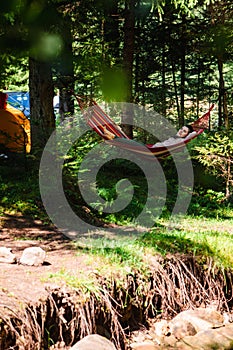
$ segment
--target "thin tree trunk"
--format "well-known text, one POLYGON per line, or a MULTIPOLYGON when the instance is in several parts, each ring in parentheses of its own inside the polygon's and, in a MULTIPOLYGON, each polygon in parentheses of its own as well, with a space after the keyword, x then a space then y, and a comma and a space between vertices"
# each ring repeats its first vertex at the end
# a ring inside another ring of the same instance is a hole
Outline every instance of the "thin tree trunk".
POLYGON ((227 164, 227 173, 226 188, 226 198, 228 199, 230 196, 230 187, 231 171, 231 161, 230 157, 228 157, 227 164))
POLYGON ((180 119, 180 110, 179 103, 178 92, 176 79, 175 64, 173 58, 172 60, 172 71, 173 81, 175 96, 176 104, 177 108, 178 120, 180 119))
POLYGON ((223 93, 224 86, 223 73, 223 64, 221 60, 219 59, 218 60, 219 81, 219 100, 218 117, 218 124, 220 129, 223 123, 222 117, 223 93))
POLYGON ((186 70, 186 20, 184 16, 183 15, 182 24, 182 33, 181 40, 182 44, 181 49, 181 76, 180 95, 180 111, 179 124, 180 128, 183 124, 184 126, 184 104, 185 90, 186 70))
POLYGON ((161 111, 164 117, 166 116, 166 69, 165 65, 166 57, 165 50, 165 46, 163 46, 162 59, 162 104, 161 111))
POLYGON ((199 109, 200 95, 200 83, 201 67, 200 58, 198 58, 198 65, 197 80, 197 85, 196 100, 196 114, 198 117, 199 113, 199 109))
POLYGON ((219 58, 218 57, 218 61, 219 79, 219 127, 223 126, 223 122, 226 129, 230 128, 229 127, 229 121, 227 103, 227 95, 226 91, 225 86, 223 71, 223 63, 221 59, 219 58))
POLYGON ((183 52, 181 59, 181 79, 180 96, 180 109, 179 126, 182 127, 180 126, 184 125, 184 105, 185 87, 185 63, 185 53, 183 52))

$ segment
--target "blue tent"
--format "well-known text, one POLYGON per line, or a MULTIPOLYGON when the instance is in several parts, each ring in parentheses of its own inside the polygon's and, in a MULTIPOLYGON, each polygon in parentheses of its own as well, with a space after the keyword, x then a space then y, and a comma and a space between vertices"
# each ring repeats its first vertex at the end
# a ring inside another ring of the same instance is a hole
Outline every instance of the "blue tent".
POLYGON ((21 110, 24 114, 24 115, 28 117, 30 114, 30 107, 29 96, 29 92, 6 92, 8 96, 7 102, 11 105, 17 109, 21 110))
MULTIPOLYGON (((8 96, 7 102, 12 106, 17 109, 22 111, 26 117, 29 117, 30 115, 30 103, 29 92, 6 92, 8 96)), ((58 114, 59 110, 59 96, 55 95, 54 98, 53 102, 55 114, 58 114)))

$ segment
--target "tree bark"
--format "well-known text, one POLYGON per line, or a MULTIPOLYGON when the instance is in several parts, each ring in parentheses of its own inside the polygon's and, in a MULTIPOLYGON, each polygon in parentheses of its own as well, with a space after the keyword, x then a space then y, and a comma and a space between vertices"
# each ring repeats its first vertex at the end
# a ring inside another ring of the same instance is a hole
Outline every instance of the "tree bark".
POLYGON ((163 45, 162 54, 162 102, 161 111, 163 116, 166 117, 166 84, 166 55, 165 44, 163 45))
POLYGON ((183 52, 181 59, 181 79, 180 96, 180 111, 179 122, 179 126, 180 128, 183 124, 184 126, 184 105, 185 87, 185 53, 183 52))
POLYGON ((61 53, 57 67, 59 79, 58 77, 57 87, 59 88, 59 107, 60 121, 63 121, 68 118, 73 118, 74 112, 74 100, 73 96, 74 92, 74 79, 73 48, 72 50, 73 37, 70 20, 64 19, 63 25, 60 29, 63 40, 64 45, 63 52, 61 53))
POLYGON ((227 162, 227 172, 226 187, 226 196, 227 200, 229 198, 231 193, 230 192, 231 173, 231 161, 230 157, 228 157, 227 162))
POLYGON ((229 122, 227 104, 227 98, 225 86, 223 71, 223 62, 220 57, 219 59, 218 57, 218 61, 219 81, 219 127, 222 127, 224 121, 225 127, 227 130, 229 127, 229 122))
MULTIPOLYGON (((119 32, 119 23, 118 4, 118 0, 113 0, 109 1, 109 0, 105 2, 104 11, 103 32, 103 42, 104 46, 107 42, 108 48, 108 52, 116 61, 118 64, 120 60, 119 56, 119 52, 120 40, 121 40, 119 32)), ((106 62, 109 63, 111 62, 106 62)))
POLYGON ((183 15, 182 22, 182 31, 181 40, 182 44, 181 49, 181 75, 180 94, 180 111, 179 122, 179 126, 180 128, 183 124, 184 126, 184 104, 185 90, 186 70, 186 20, 184 16, 183 15))
POLYGON ((29 78, 30 100, 30 117, 31 125, 32 147, 32 152, 39 149, 43 149, 49 137, 55 128, 55 118, 53 106, 54 89, 53 85, 51 68, 49 63, 39 61, 33 58, 29 58, 29 78))
POLYGON ((175 64, 173 58, 171 58, 172 62, 172 73, 174 89, 176 104, 178 119, 179 121, 180 119, 180 107, 179 102, 178 91, 176 79, 176 75, 175 64))

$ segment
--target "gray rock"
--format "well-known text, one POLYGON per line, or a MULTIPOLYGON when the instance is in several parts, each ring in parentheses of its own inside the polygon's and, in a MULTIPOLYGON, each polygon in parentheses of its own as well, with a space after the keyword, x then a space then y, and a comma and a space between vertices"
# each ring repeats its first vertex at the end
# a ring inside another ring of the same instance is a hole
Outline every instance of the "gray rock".
POLYGON ((197 332, 213 328, 216 328, 224 325, 224 317, 217 311, 213 309, 209 308, 196 308, 198 309, 188 310, 184 311, 177 315, 170 323, 171 333, 179 339, 183 338, 184 336, 195 335, 197 332))
POLYGON ((8 263, 12 264, 16 262, 16 258, 15 254, 12 253, 11 250, 12 252, 11 248, 4 247, 0 247, 0 263, 8 263))
POLYGON ((233 344, 233 325, 232 324, 216 329, 210 329, 203 331, 198 332, 195 336, 192 336, 184 337, 180 343, 180 348, 182 349, 181 343, 182 345, 182 343, 189 347, 189 348, 202 350, 203 349, 216 349, 221 350, 226 349, 230 349, 233 344))
POLYGON ((93 334, 85 337, 79 341, 73 346, 69 349, 72 350, 116 350, 115 346, 106 338, 101 336, 97 334, 93 334))
POLYGON ((42 248, 38 247, 30 247, 25 249, 24 250, 22 256, 20 259, 20 264, 32 266, 38 266, 43 264, 45 260, 46 254, 44 250, 42 248))
POLYGON ((134 350, 157 350, 162 349, 159 346, 154 344, 150 344, 146 342, 142 343, 133 345, 131 345, 131 349, 134 350))

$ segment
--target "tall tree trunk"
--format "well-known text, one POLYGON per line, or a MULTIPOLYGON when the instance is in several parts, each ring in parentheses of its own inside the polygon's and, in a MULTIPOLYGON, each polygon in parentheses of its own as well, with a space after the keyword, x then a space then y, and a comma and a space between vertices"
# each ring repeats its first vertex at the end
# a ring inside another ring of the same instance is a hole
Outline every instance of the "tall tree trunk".
POLYGON ((184 105, 185 87, 185 72, 186 68, 185 66, 186 62, 185 57, 185 53, 183 50, 181 60, 181 79, 180 96, 180 113, 179 122, 179 126, 180 128, 183 124, 184 126, 184 105))
MULTIPOLYGON (((103 32, 103 43, 105 46, 107 42, 108 48, 108 52, 116 61, 116 63, 119 63, 119 48, 120 42, 119 25, 118 4, 118 0, 113 0, 109 1, 109 0, 105 2, 104 11, 103 32)), ((103 49, 103 52, 105 52, 105 49, 103 49)))
POLYGON ((73 38, 72 31, 69 19, 64 19, 63 26, 60 28, 63 39, 64 46, 63 51, 59 57, 58 70, 59 79, 57 85, 59 89, 59 108, 60 120, 63 121, 68 118, 73 117, 74 111, 74 75, 73 56, 73 52, 72 48, 73 38))
MULTIPOLYGON (((229 129, 229 118, 227 104, 227 93, 225 87, 223 68, 224 61, 226 61, 226 55, 228 50, 224 43, 225 39, 223 39, 226 34, 216 35, 216 41, 213 42, 215 50, 215 56, 217 59, 219 75, 219 101, 218 120, 220 129, 223 125, 227 129, 229 129)), ((224 0, 217 2, 210 2, 208 9, 210 13, 211 19, 211 24, 214 29, 222 28, 227 27, 229 19, 231 20, 232 16, 232 10, 228 6, 229 1, 224 0)))
POLYGON ((29 78, 30 100, 30 116, 31 124, 32 146, 32 151, 39 148, 40 149, 44 148, 49 137, 55 128, 55 118, 53 106, 54 89, 50 64, 46 62, 42 62, 37 60, 33 58, 29 58, 29 78))
MULTIPOLYGON (((125 13, 124 34, 123 62, 123 66, 126 79, 127 91, 126 102, 132 102, 133 100, 132 96, 133 76, 134 47, 135 35, 135 10, 136 0, 127 0, 126 3, 125 13)), ((133 118, 132 109, 124 111, 122 118, 122 127, 126 134, 131 138, 133 137, 133 118)))
POLYGON ((181 44, 182 42, 181 51, 181 76, 180 95, 180 111, 179 122, 179 126, 180 128, 183 124, 184 126, 184 104, 185 90, 186 70, 186 21, 185 16, 183 16, 182 21, 182 27, 181 44))

